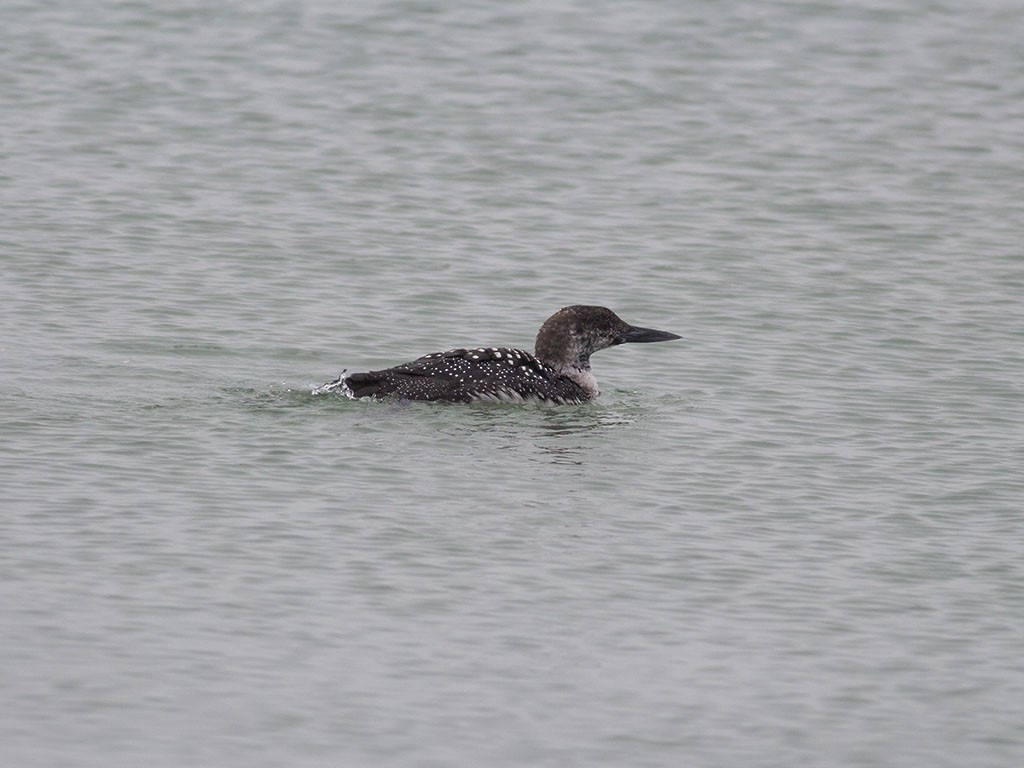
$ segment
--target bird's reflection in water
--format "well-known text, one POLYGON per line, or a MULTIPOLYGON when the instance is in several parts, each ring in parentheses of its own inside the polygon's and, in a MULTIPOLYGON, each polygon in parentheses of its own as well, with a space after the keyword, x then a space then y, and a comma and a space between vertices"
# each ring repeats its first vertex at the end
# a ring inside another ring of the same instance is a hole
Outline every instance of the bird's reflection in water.
POLYGON ((541 451, 538 461, 545 460, 554 464, 583 465, 589 453, 601 445, 600 433, 605 430, 635 424, 636 418, 618 408, 605 406, 592 406, 575 410, 570 413, 563 411, 551 411, 545 414, 537 429, 538 439, 533 442, 541 451))
POLYGON ((491 451, 508 451, 519 459, 532 463, 580 466, 593 460, 593 453, 613 450, 610 431, 631 427, 642 421, 649 408, 628 398, 606 403, 590 403, 579 406, 562 406, 507 404, 441 405, 433 403, 410 403, 414 412, 422 411, 436 418, 435 427, 438 433, 459 443, 468 463, 486 462, 491 451))

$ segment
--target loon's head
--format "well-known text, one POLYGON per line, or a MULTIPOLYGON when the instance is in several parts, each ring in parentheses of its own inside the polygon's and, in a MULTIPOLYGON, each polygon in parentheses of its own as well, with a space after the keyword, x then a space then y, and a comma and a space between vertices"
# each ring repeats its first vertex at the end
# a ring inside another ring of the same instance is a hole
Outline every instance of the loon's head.
POLYGON ((539 359, 557 369, 566 372, 572 369, 583 371, 590 369, 589 357, 592 353, 608 347, 631 342, 643 343, 673 340, 681 337, 673 333, 630 325, 621 319, 611 310, 601 306, 572 305, 561 309, 545 321, 538 332, 535 345, 535 354, 539 359))

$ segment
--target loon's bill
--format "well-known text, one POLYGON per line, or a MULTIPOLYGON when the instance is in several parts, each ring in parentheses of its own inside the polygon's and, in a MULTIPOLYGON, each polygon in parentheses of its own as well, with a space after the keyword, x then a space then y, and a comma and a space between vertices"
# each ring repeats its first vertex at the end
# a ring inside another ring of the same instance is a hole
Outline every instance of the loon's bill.
POLYGON ((669 332, 629 325, 606 307, 574 305, 560 310, 546 320, 538 331, 534 354, 519 349, 492 347, 457 349, 429 354, 407 363, 383 370, 344 375, 314 390, 314 394, 340 392, 352 398, 399 399, 448 402, 544 402, 558 404, 579 404, 597 397, 600 393, 590 365, 590 355, 599 350, 625 343, 647 343, 674 340, 682 337, 669 332))

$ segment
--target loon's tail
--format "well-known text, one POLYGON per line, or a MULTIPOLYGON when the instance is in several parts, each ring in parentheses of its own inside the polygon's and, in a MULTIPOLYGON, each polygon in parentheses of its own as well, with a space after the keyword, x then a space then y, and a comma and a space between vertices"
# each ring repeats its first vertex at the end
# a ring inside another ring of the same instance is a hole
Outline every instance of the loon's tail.
POLYGON ((400 394, 401 377, 390 375, 391 371, 374 371, 363 373, 356 373, 345 376, 346 372, 342 371, 341 375, 335 380, 320 386, 312 390, 313 395, 340 393, 352 399, 371 397, 383 398, 391 395, 400 394))
POLYGON ((346 375, 344 371, 337 380, 313 390, 313 394, 324 394, 338 391, 351 399, 368 398, 382 399, 387 398, 400 398, 426 400, 442 399, 431 392, 431 385, 447 385, 446 381, 427 376, 417 370, 401 370, 397 368, 346 375))
POLYGON ((335 392, 340 392, 350 397, 353 396, 347 382, 346 372, 344 369, 337 379, 310 390, 312 395, 328 394, 335 392))
POLYGON ((358 398, 386 396, 393 393, 395 389, 394 381, 378 372, 371 371, 366 373, 355 373, 341 379, 344 390, 349 397, 358 398))
POLYGON ((394 398, 417 400, 442 400, 451 399, 452 375, 436 375, 437 361, 442 358, 434 356, 425 356, 409 363, 387 369, 345 375, 345 370, 338 379, 313 390, 313 394, 340 392, 350 398, 373 398, 377 399, 394 398))

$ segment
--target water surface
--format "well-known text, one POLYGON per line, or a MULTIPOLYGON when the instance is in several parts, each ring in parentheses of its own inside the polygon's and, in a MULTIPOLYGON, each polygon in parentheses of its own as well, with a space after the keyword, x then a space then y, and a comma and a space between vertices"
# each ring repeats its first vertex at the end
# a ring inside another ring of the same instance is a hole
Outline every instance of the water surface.
POLYGON ((0 236, 0 527, 1 739, 11 765, 410 766, 1011 766, 1023 760, 1024 536, 1024 253, 1024 50, 1014 3, 675 3, 149 3, 8 3, 0 12, 0 94, 3 118, 0 236), (530 345, 542 319, 569 303, 605 303, 631 322, 683 334, 685 342, 613 348, 593 358, 602 398, 569 408, 366 403, 309 394, 340 371, 374 369, 454 345, 530 345))

